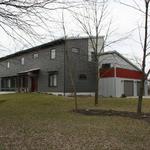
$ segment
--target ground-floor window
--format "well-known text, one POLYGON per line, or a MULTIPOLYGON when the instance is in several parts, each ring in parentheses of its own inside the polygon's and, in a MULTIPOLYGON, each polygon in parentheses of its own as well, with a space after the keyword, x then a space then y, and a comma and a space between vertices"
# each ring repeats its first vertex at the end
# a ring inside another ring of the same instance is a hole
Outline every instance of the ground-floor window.
MULTIPOLYGON (((1 90, 4 91, 17 91, 15 90, 22 91, 30 91, 34 92, 37 91, 38 87, 38 78, 37 76, 33 76, 31 77, 27 75, 18 75, 20 76, 5 77, 1 78, 1 90)), ((57 80, 55 78, 57 77, 54 77, 54 81, 53 85, 56 85, 57 84, 57 80)))
POLYGON ((17 85, 17 81, 16 77, 9 77, 5 78, 2 78, 1 81, 1 89, 4 91, 12 91, 16 89, 17 85))
POLYGON ((56 72, 49 72, 49 87, 56 87, 58 84, 58 72, 54 71, 56 72))

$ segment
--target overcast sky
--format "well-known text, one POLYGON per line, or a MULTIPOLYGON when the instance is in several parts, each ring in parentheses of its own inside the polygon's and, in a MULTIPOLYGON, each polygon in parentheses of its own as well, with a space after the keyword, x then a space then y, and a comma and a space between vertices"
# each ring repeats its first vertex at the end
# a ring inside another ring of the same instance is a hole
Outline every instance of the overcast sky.
MULTIPOLYGON (((123 5, 118 4, 120 3, 113 2, 113 0, 112 0, 110 4, 111 15, 113 19, 113 28, 114 26, 117 30, 116 31, 116 35, 124 36, 132 30, 137 28, 138 24, 141 24, 143 20, 142 15, 136 11, 123 5)), ((132 34, 129 39, 121 42, 114 45, 110 48, 105 51, 111 50, 115 50, 127 57, 130 58, 134 59, 134 57, 138 57, 140 59, 142 55, 142 53, 141 46, 135 41, 139 41, 139 37, 136 29, 132 34)), ((3 56, 27 48, 32 46, 27 43, 23 45, 22 45, 13 41, 3 30, 0 30, 0 35, 1 39, 0 42, 1 52, 0 56, 3 56)), ((56 39, 64 35, 59 24, 56 25, 56 24, 48 22, 47 25, 52 32, 50 33, 51 32, 46 33, 43 40, 39 41, 40 42, 33 43, 33 46, 41 44, 53 40, 51 39, 56 39)), ((68 36, 73 36, 82 35, 82 33, 80 29, 79 31, 79 26, 76 21, 74 21, 68 13, 65 16, 65 20, 67 31, 68 36)), ((52 12, 51 14, 56 20, 60 18, 61 16, 60 10, 56 12, 52 12)), ((131 0, 127 0, 124 2, 131 2, 131 0)), ((39 30, 37 29, 38 32, 42 32, 39 30)))

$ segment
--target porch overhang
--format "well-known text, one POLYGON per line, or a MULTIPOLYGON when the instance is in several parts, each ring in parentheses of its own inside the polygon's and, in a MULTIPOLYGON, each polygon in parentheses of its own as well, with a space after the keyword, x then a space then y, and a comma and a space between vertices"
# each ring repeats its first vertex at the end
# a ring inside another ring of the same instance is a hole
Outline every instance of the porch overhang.
POLYGON ((24 74, 32 72, 39 72, 40 70, 40 68, 35 68, 27 70, 19 72, 17 73, 19 74, 24 74))

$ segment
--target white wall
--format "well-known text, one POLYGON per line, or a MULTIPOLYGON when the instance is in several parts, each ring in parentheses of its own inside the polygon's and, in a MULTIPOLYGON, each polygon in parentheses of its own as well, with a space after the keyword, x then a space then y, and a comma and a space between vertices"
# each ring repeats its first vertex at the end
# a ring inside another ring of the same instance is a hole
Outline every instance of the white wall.
MULTIPOLYGON (((99 36, 98 43, 98 52, 101 50, 104 42, 104 37, 102 35, 100 38, 99 36)), ((89 38, 88 41, 88 51, 93 52, 94 50, 93 51, 93 47, 92 43, 96 41, 96 38, 92 38, 92 41, 91 43, 91 40, 89 38)), ((104 48, 103 51, 101 52, 104 52, 104 48)), ((95 45, 94 44, 94 46, 95 46, 95 45)))
POLYGON ((109 63, 111 64, 111 67, 122 68, 133 70, 138 70, 136 68, 127 62, 116 54, 114 52, 113 54, 109 54, 100 56, 99 61, 99 66, 101 69, 102 64, 109 63))
MULTIPOLYGON (((95 43, 96 38, 92 38, 92 41, 90 39, 88 39, 88 60, 91 61, 92 61, 92 57, 91 53, 94 52, 93 46, 92 42, 94 43, 95 43)), ((98 42, 98 51, 99 53, 101 49, 102 51, 100 52, 104 52, 104 48, 103 50, 102 48, 104 41, 104 37, 100 36, 102 37, 99 37, 98 42)), ((94 45, 95 47, 95 44, 94 45)))
POLYGON ((148 96, 148 81, 146 81, 145 84, 145 96, 148 96))
MULTIPOLYGON (((122 94, 124 94, 124 82, 125 80, 129 80, 134 81, 134 96, 137 96, 137 81, 141 81, 140 80, 136 80, 124 78, 101 78, 99 81, 99 95, 107 97, 113 96, 114 97, 121 97, 122 94)), ((148 90, 147 81, 145 84, 145 96, 149 95, 148 94, 148 90)))
POLYGON ((120 97, 124 92, 124 84, 121 78, 101 78, 99 81, 99 95, 106 97, 110 97, 111 96, 116 97, 120 97))
POLYGON ((114 78, 103 78, 99 80, 99 95, 108 97, 112 96, 115 97, 116 96, 115 92, 116 94, 115 90, 116 90, 115 82, 114 78))

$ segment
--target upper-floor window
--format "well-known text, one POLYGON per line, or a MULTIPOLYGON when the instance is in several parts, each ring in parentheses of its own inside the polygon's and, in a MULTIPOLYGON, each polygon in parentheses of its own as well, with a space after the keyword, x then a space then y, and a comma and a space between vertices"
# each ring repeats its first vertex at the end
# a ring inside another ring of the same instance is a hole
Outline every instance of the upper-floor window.
POLYGON ((111 68, 111 64, 109 63, 104 63, 106 64, 102 64, 102 69, 107 69, 111 68))
POLYGON ((80 49, 78 48, 74 48, 73 46, 72 51, 74 53, 79 53, 80 51, 80 49))
POLYGON ((52 49, 51 51, 50 49, 50 59, 55 59, 56 57, 56 49, 52 49))
POLYGON ((33 59, 37 59, 39 57, 38 53, 34 53, 33 55, 33 59))
POLYGON ((92 51, 88 52, 88 61, 94 61, 95 55, 93 54, 96 54, 92 51))
POLYGON ((79 80, 87 80, 87 75, 85 74, 80 74, 79 76, 79 80))
POLYGON ((22 57, 21 60, 21 65, 24 65, 25 61, 24 57, 22 57))
POLYGON ((8 60, 7 64, 7 68, 10 68, 10 62, 8 60))

